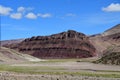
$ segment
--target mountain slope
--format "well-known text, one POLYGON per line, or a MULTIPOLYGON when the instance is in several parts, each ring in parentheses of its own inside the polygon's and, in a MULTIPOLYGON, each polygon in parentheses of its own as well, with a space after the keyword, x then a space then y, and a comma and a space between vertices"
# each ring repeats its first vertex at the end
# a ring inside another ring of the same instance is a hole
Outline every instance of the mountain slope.
POLYGON ((95 47, 99 56, 100 55, 102 54, 104 50, 108 49, 108 47, 115 46, 116 46, 120 45, 120 24, 119 24, 115 26, 110 29, 107 30, 101 34, 92 36, 89 37, 91 42, 95 47))
POLYGON ((117 25, 112 28, 107 30, 100 35, 93 36, 91 37, 91 41, 92 41, 94 46, 96 47, 98 54, 101 58, 99 60, 95 61, 96 63, 111 64, 120 65, 120 24, 117 25))
POLYGON ((120 46, 113 46, 105 50, 103 54, 102 53, 102 57, 98 60, 95 62, 97 63, 110 64, 120 65, 120 46))
POLYGON ((120 33, 120 24, 117 25, 107 30, 103 33, 101 34, 104 36, 112 35, 113 34, 120 33))
POLYGON ((26 54, 23 54, 14 50, 3 47, 0 47, 0 63, 16 63, 28 61, 40 61, 40 59, 34 57, 26 54))

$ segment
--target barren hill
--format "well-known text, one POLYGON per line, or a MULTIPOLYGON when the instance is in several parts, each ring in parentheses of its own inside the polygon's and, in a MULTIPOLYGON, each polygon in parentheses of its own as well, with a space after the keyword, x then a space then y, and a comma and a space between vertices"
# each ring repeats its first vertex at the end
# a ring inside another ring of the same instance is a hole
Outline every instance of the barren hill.
POLYGON ((11 40, 6 40, 0 41, 0 46, 13 44, 19 43, 23 41, 25 39, 15 39, 11 40))
POLYGON ((103 53, 104 49, 105 50, 112 46, 116 46, 120 45, 120 24, 119 24, 115 26, 110 29, 107 30, 101 34, 92 36, 89 37, 91 42, 95 47, 99 56, 100 55, 103 53))
POLYGON ((40 59, 34 57, 27 54, 23 54, 14 50, 3 47, 0 47, 0 63, 16 63, 30 61, 40 61, 40 59))
POLYGON ((102 33, 103 36, 106 36, 118 33, 120 33, 120 24, 117 25, 109 29, 102 33))
POLYGON ((85 34, 77 32, 72 30, 68 30, 67 32, 63 32, 61 33, 48 36, 39 36, 26 39, 17 45, 15 46, 11 45, 11 48, 18 49, 20 52, 27 53, 36 57, 43 58, 77 58, 90 57, 95 56, 95 50, 94 46, 90 43, 89 39, 85 34))

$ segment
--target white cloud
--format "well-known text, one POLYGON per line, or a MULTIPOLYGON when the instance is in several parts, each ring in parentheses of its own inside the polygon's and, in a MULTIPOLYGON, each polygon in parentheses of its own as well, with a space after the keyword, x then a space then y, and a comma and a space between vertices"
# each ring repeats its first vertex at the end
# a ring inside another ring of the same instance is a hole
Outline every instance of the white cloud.
POLYGON ((38 14, 37 16, 41 17, 42 18, 48 18, 52 16, 51 14, 47 13, 43 14, 38 14))
POLYGON ((5 7, 1 5, 0 6, 0 15, 9 15, 12 10, 10 7, 5 7))
POLYGON ((23 6, 17 8, 17 12, 21 12, 30 11, 34 9, 34 8, 29 7, 25 8, 27 7, 21 7, 23 6))
POLYGON ((102 9, 103 11, 112 12, 120 12, 120 3, 116 3, 116 4, 113 3, 109 5, 110 6, 104 7, 102 9))
POLYGON ((24 12, 25 10, 25 8, 23 7, 18 7, 17 10, 19 12, 24 12))
POLYGON ((14 13, 10 15, 11 18, 16 19, 21 19, 22 18, 22 14, 20 13, 14 13))
POLYGON ((34 13, 30 12, 31 13, 28 13, 25 17, 29 19, 36 19, 37 17, 34 13))
POLYGON ((5 7, 1 5, 0 6, 0 15, 10 16, 10 18, 17 19, 21 19, 23 16, 29 19, 37 19, 39 17, 44 18, 48 18, 52 16, 51 14, 47 13, 42 14, 40 13, 34 14, 34 12, 28 12, 30 11, 34 9, 35 8, 29 7, 27 7, 21 6, 17 8, 18 9, 13 11, 17 11, 16 12, 12 12, 11 14, 11 10, 12 11, 14 10, 12 9, 9 7, 5 7))

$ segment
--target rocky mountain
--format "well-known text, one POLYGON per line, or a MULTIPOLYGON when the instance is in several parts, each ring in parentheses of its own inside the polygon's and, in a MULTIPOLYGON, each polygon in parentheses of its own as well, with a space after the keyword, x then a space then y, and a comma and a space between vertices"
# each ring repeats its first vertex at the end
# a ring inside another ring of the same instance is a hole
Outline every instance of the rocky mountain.
MULTIPOLYGON (((18 40, 16 43, 16 41, 11 44, 6 44, 3 46, 10 48, 18 50, 18 51, 32 55, 36 57, 43 58, 81 58, 86 57, 99 56, 103 55, 104 51, 108 49, 112 46, 119 46, 120 44, 120 24, 119 24, 107 30, 100 34, 98 34, 90 36, 86 36, 85 34, 77 32, 72 30, 68 30, 67 32, 62 32, 60 33, 47 36, 36 36, 22 40, 18 40)), ((9 43, 8 41, 7 43, 9 43)))
POLYGON ((58 34, 54 34, 49 36, 38 36, 30 38, 25 39, 25 40, 20 43, 16 45, 10 45, 10 48, 15 49, 16 49, 21 52, 26 53, 27 53, 36 57, 43 58, 77 58, 90 57, 95 56, 95 52, 96 50, 94 46, 90 43, 89 39, 85 34, 77 32, 72 30, 68 30, 67 32, 63 32, 58 34))
POLYGON ((119 24, 115 26, 110 29, 107 30, 101 34, 97 35, 90 36, 89 38, 92 44, 95 46, 97 54, 100 55, 104 53, 102 52, 112 46, 119 46, 120 44, 120 24, 119 24))
POLYGON ((98 60, 94 62, 97 63, 110 64, 114 65, 112 64, 119 65, 120 65, 120 24, 118 25, 117 25, 113 27, 112 28, 107 30, 101 34, 99 35, 91 36, 90 39, 93 45, 96 47, 97 53, 101 58, 98 60))

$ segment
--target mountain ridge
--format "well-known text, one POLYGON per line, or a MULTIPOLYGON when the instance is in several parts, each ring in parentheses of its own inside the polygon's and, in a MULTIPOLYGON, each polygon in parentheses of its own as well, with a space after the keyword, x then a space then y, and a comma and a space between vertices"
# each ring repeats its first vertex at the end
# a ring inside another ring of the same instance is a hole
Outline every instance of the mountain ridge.
MULTIPOLYGON (((120 24, 119 24, 115 26, 114 26, 111 28, 103 32, 104 33, 88 36, 87 36, 84 34, 79 32, 73 31, 75 30, 70 30, 56 34, 54 34, 46 36, 34 36, 30 38, 27 38, 23 40, 20 42, 13 44, 8 44, 4 46, 11 48, 16 49, 19 51, 23 51, 23 52, 28 50, 28 52, 28 53, 32 55, 34 51, 29 51, 29 50, 33 49, 35 50, 39 50, 41 48, 42 51, 43 49, 42 53, 44 52, 47 54, 45 55, 44 56, 44 57, 48 55, 47 53, 50 53, 48 52, 45 51, 49 51, 51 52, 52 49, 56 49, 56 52, 58 48, 60 52, 61 49, 64 49, 63 52, 67 49, 69 50, 67 51, 71 53, 72 49, 73 49, 73 52, 72 53, 76 52, 75 50, 81 48, 81 44, 84 50, 88 51, 88 52, 85 53, 89 53, 89 51, 89 50, 92 51, 92 55, 88 55, 91 56, 95 56, 93 55, 101 56, 104 50, 105 50, 109 47, 115 45, 120 45, 119 42, 120 44, 120 24), (38 45, 38 49, 37 47, 38 45), (90 47, 92 48, 89 48, 90 47)), ((39 52, 37 51, 33 56, 39 56, 39 52)), ((54 54, 50 54, 49 57, 50 55, 54 56, 55 52, 54 54)), ((61 55, 63 55, 61 50, 61 55)), ((67 53, 67 52, 65 53, 66 55, 67 53)), ((69 54, 67 55, 68 57, 69 55, 69 54)))
POLYGON ((75 58, 90 57, 95 56, 95 49, 94 47, 90 42, 88 38, 85 34, 77 32, 73 30, 67 30, 69 31, 58 33, 59 34, 55 34, 48 36, 39 36, 28 38, 24 40, 20 43, 15 45, 11 44, 13 45, 9 45, 7 46, 6 44, 6 47, 9 47, 13 49, 16 49, 21 52, 30 54, 30 55, 41 58, 75 58))

